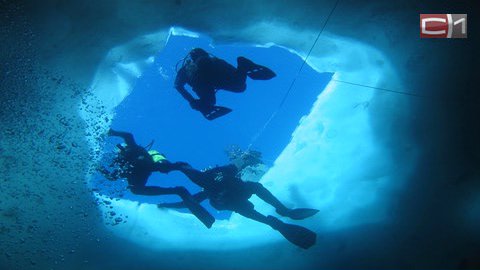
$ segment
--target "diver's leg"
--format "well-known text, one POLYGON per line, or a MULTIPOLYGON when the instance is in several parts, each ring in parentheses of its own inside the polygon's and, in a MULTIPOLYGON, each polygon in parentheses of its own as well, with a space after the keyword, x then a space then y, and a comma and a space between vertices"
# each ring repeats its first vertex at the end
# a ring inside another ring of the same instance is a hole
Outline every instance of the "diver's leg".
POLYGON ((148 196, 165 195, 178 194, 180 189, 176 187, 172 188, 166 188, 154 186, 132 186, 128 188, 132 191, 131 192, 137 195, 144 195, 148 196))
POLYGON ((199 98, 200 105, 204 108, 209 108, 215 105, 216 101, 215 88, 210 86, 204 86, 206 87, 196 88, 193 89, 199 98))
POLYGON ((156 195, 164 195, 175 194, 181 197, 186 208, 188 208, 206 227, 210 228, 214 223, 215 219, 207 210, 202 207, 188 191, 186 188, 182 187, 167 188, 151 186, 134 186, 129 188, 134 194, 151 196, 156 195))
POLYGON ((216 98, 215 94, 216 94, 215 88, 209 84, 199 84, 192 88, 194 92, 195 92, 199 99, 196 99, 190 102, 191 108, 200 112, 208 119, 210 114, 215 111, 216 98))
MULTIPOLYGON (((184 201, 180 201, 182 202, 166 203, 162 203, 156 205, 160 208, 187 208, 187 206, 184 201)), ((196 202, 200 203, 208 198, 208 194, 204 191, 200 191, 192 196, 196 202)))
POLYGON ((186 176, 194 183, 199 186, 205 188, 209 186, 210 185, 210 181, 206 174, 200 171, 195 169, 192 167, 187 163, 183 163, 182 166, 179 166, 178 170, 184 174, 186 176))
POLYGON ((171 162, 167 160, 163 160, 162 162, 156 162, 153 166, 152 171, 157 171, 163 173, 168 173, 172 171, 178 171, 182 169, 184 165, 185 166, 188 165, 189 167, 188 163, 184 162, 171 162))
POLYGON ((246 73, 238 70, 239 69, 235 69, 235 70, 231 72, 223 78, 219 78, 220 84, 219 82, 218 88, 224 90, 231 92, 240 93, 245 91, 246 89, 246 73))
POLYGON ((254 209, 254 205, 249 201, 248 200, 244 202, 245 203, 235 205, 232 210, 237 213, 243 216, 251 219, 271 226, 270 222, 268 217, 263 215, 254 209))
POLYGON ((246 73, 238 70, 237 68, 236 70, 227 76, 222 80, 224 80, 219 86, 219 88, 230 92, 240 93, 245 91, 246 89, 246 73))
POLYGON ((241 206, 236 206, 234 211, 243 216, 254 220, 268 225, 274 229, 280 232, 287 240, 296 245, 302 248, 307 249, 314 245, 316 241, 316 233, 310 230, 300 226, 291 224, 287 224, 272 216, 265 216, 253 209, 253 205, 248 200, 247 203, 241 206))
POLYGON ((246 70, 240 70, 236 68, 227 62, 221 59, 216 58, 216 59, 211 61, 209 69, 210 71, 209 77, 211 82, 215 89, 220 89, 228 91, 237 93, 245 91, 246 87, 246 77, 247 75, 246 70))
POLYGON ((219 87, 223 90, 230 91, 228 92, 240 93, 245 91, 246 89, 246 85, 245 80, 242 75, 236 74, 235 75, 235 76, 230 77, 230 81, 219 87))
POLYGON ((244 183, 247 188, 247 190, 253 194, 257 195, 259 198, 271 205, 276 209, 277 213, 281 214, 281 212, 287 212, 289 209, 283 204, 268 190, 261 184, 256 182, 254 182, 248 181, 244 183))
POLYGON ((282 203, 269 191, 265 187, 259 183, 248 181, 250 182, 245 182, 245 185, 251 194, 256 194, 260 198, 269 204, 273 206, 278 214, 293 219, 297 220, 304 219, 314 215, 319 211, 315 209, 303 208, 289 209, 282 203))
POLYGON ((181 202, 167 203, 163 203, 157 204, 157 207, 162 208, 169 208, 178 209, 187 208, 187 207, 183 201, 181 202))
POLYGON ((271 79, 277 75, 273 72, 273 71, 266 67, 261 65, 259 65, 248 59, 241 56, 237 58, 237 68, 239 72, 243 72, 252 79, 257 80, 267 80, 271 79))
POLYGON ((137 145, 132 134, 127 132, 116 131, 112 129, 110 129, 108 133, 109 136, 115 136, 120 137, 124 140, 127 145, 132 146, 137 145))

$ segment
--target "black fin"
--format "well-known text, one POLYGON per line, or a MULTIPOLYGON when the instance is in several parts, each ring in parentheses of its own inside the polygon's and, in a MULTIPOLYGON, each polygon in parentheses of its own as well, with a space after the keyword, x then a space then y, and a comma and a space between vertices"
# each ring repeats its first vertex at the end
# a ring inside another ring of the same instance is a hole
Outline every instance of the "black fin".
POLYGON ((285 216, 295 220, 301 220, 312 216, 319 212, 320 211, 316 209, 304 208, 297 208, 288 211, 285 213, 278 213, 281 214, 283 216, 285 216))
POLYGON ((250 78, 254 80, 268 80, 274 78, 276 75, 272 70, 264 66, 256 64, 250 60, 244 57, 239 57, 237 58, 238 66, 239 70, 243 70, 245 71, 247 76, 250 78))
POLYGON ((214 106, 208 111, 202 111, 202 113, 206 119, 211 120, 213 120, 223 116, 233 111, 232 110, 232 109, 226 107, 218 106, 214 106))
POLYGON ((184 199, 185 205, 190 211, 193 214, 208 228, 212 228, 211 227, 215 221, 215 218, 204 208, 197 202, 193 201, 185 200, 184 199))
POLYGON ((270 221, 272 228, 280 232, 287 240, 296 245, 304 249, 307 249, 313 246, 316 242, 316 233, 306 228, 296 225, 284 223, 276 218, 269 216, 270 221))
POLYGON ((269 80, 275 77, 276 75, 273 71, 265 67, 261 66, 258 67, 248 72, 247 71, 247 76, 252 79, 255 80, 269 80))

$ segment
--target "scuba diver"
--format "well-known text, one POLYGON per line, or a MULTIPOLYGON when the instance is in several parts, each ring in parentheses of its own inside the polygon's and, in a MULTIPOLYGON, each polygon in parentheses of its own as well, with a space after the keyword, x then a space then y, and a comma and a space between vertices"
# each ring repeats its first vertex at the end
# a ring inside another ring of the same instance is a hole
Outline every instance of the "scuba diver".
POLYGON ((191 50, 183 60, 181 68, 178 70, 174 85, 177 90, 190 105, 193 109, 201 112, 207 120, 211 120, 215 119, 231 112, 232 110, 228 108, 220 106, 215 106, 216 102, 216 91, 222 89, 227 91, 239 93, 245 91, 246 87, 246 77, 256 80, 268 80, 276 76, 274 72, 268 68, 257 64, 244 57, 237 57, 237 69, 225 61, 207 53, 206 51, 200 48, 196 48, 191 50), (184 88, 185 84, 191 85, 192 91, 199 97, 196 99, 184 88))
MULTIPOLYGON (((213 168, 202 172, 193 168, 188 164, 182 163, 180 170, 194 183, 203 188, 203 190, 193 196, 198 203, 208 198, 211 205, 218 210, 226 210, 233 211, 243 216, 268 225, 279 232, 289 241, 302 248, 307 249, 314 245, 316 241, 316 234, 312 231, 300 226, 286 223, 273 216, 266 216, 256 211, 253 204, 248 200, 253 194, 274 207, 279 215, 296 220, 304 219, 314 215, 319 211, 315 209, 303 208, 289 209, 283 204, 269 191, 260 183, 248 181, 243 181, 240 177, 242 170, 253 165, 256 159, 250 157, 247 151, 247 153, 239 157, 229 165, 213 168)), ((158 205, 159 207, 176 208, 183 208, 187 206, 182 202, 175 203, 163 203, 158 205)))
POLYGON ((116 136, 122 138, 125 143, 116 145, 119 150, 117 157, 113 161, 112 166, 116 166, 114 170, 110 172, 104 166, 98 169, 108 180, 114 181, 124 177, 128 183, 128 187, 132 193, 139 195, 146 195, 148 196, 177 194, 182 199, 184 204, 206 227, 210 228, 215 220, 213 216, 198 203, 184 187, 179 187, 167 188, 155 186, 146 186, 147 181, 152 172, 157 171, 163 173, 168 173, 172 171, 181 169, 186 164, 181 162, 173 163, 167 160, 165 156, 154 150, 147 151, 144 147, 140 146, 136 143, 132 134, 127 132, 122 132, 109 129, 108 136, 116 136))

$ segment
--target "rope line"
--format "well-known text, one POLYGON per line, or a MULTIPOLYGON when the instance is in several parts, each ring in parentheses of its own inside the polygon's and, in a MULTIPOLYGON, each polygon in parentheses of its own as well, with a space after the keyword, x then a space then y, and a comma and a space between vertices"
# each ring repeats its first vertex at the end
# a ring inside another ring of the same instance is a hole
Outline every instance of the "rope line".
POLYGON ((281 109, 294 86, 294 85, 297 80, 306 63, 318 41, 326 26, 330 18, 337 6, 340 0, 336 0, 334 7, 331 10, 326 19, 324 23, 315 40, 303 61, 294 78, 288 88, 282 100, 277 108, 271 115, 262 127, 252 139, 248 147, 247 146, 247 151, 249 151, 253 145, 264 132, 267 127, 270 123, 275 117, 281 109))
POLYGON ((364 84, 354 83, 351 82, 334 79, 331 79, 331 81, 333 81, 362 87, 374 89, 387 92, 404 95, 409 96, 411 96, 421 98, 433 98, 429 96, 404 91, 392 90, 391 89, 378 87, 365 85, 364 84))
MULTIPOLYGON (((247 151, 250 151, 252 147, 258 139, 264 132, 273 119, 274 119, 286 101, 307 61, 316 45, 328 22, 331 16, 335 10, 340 0, 337 0, 334 6, 331 10, 329 14, 311 47, 303 61, 294 78, 288 88, 277 109, 273 112, 269 118, 262 127, 252 139, 251 142, 247 148, 247 151)), ((414 97, 427 99, 434 100, 435 98, 430 96, 404 91, 394 90, 386 88, 372 86, 340 80, 331 78, 331 81, 357 86, 368 88, 391 93, 414 97)))

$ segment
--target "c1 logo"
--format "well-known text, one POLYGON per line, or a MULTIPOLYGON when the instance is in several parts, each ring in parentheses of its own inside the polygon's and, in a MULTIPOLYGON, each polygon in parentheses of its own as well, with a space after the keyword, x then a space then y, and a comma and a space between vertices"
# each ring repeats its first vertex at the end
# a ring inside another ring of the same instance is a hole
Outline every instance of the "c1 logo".
POLYGON ((420 38, 467 38, 467 14, 420 14, 420 38))

